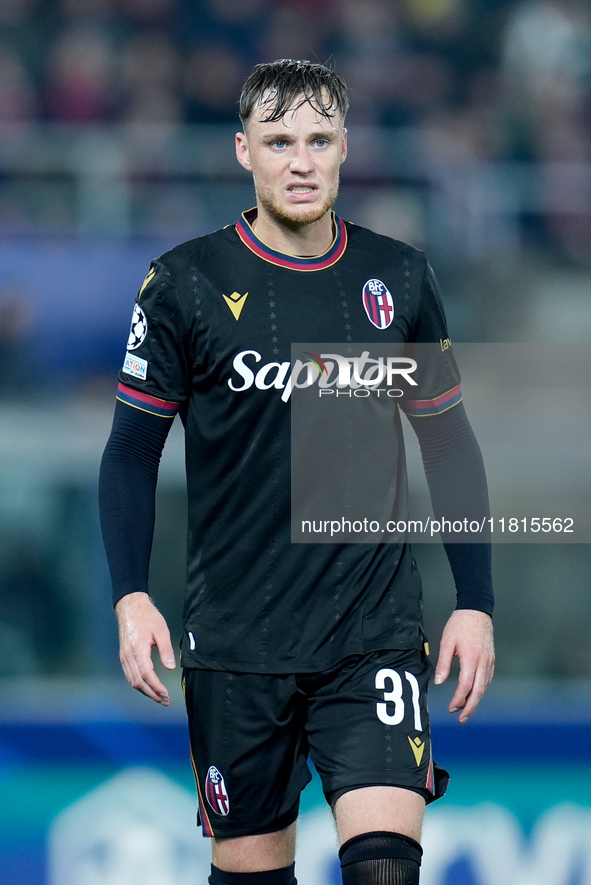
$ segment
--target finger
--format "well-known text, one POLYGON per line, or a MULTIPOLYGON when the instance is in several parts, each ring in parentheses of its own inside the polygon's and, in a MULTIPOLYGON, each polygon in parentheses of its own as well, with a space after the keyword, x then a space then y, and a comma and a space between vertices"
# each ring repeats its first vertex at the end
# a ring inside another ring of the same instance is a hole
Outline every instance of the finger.
POLYGON ((480 678, 476 678, 472 689, 469 693, 459 719, 460 723, 465 723, 476 710, 485 690, 484 679, 480 678))
MULTIPOLYGON (((469 690, 466 694, 462 705, 460 697, 458 700, 461 705, 457 708, 462 711, 459 721, 463 724, 474 713, 479 704, 492 677, 491 666, 492 663, 488 656, 483 660, 479 661, 474 672, 469 690)), ((450 708, 455 700, 451 700, 450 708)), ((463 691, 465 686, 461 686, 463 691)))
POLYGON ((448 710, 450 714, 454 714, 464 710, 466 706, 468 697, 471 690, 471 686, 466 686, 459 681, 455 692, 449 703, 448 710))
POLYGON ((159 679, 152 664, 151 656, 132 652, 127 654, 123 651, 121 658, 124 672, 129 683, 132 687, 156 702, 166 706, 170 705, 170 699, 168 691, 159 679))
POLYGON ((141 673, 142 681, 140 690, 149 697, 159 703, 165 706, 170 706, 170 695, 165 685, 160 680, 152 667, 150 671, 141 673))
POLYGON ((165 668, 170 670, 175 669, 176 665, 174 652, 172 646, 169 632, 166 630, 163 634, 155 637, 156 642, 161 662, 165 668))
POLYGON ((151 657, 146 658, 141 658, 137 661, 140 680, 139 690, 155 701, 165 706, 170 706, 170 697, 167 688, 158 677, 154 668, 151 657))
POLYGON ((460 659, 460 670, 457 687, 448 707, 450 713, 455 713, 465 709, 468 698, 474 687, 477 668, 475 663, 468 662, 465 657, 460 659))
POLYGON ((442 684, 448 677, 450 672, 454 649, 451 643, 448 647, 443 638, 441 644, 435 671, 434 682, 437 685, 442 684))

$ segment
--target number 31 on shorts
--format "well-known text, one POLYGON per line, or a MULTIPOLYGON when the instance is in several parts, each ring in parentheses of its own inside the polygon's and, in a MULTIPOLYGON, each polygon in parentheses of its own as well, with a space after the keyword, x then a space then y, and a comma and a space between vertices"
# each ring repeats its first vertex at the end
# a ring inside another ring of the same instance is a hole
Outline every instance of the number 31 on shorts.
MULTIPOLYGON (((405 704, 403 696, 404 682, 398 671, 388 668, 383 668, 376 672, 375 685, 377 690, 383 691, 383 701, 377 702, 376 707, 377 716, 384 724, 394 726, 399 724, 403 721, 405 712, 405 704)), ((414 727, 416 731, 422 731, 421 712, 419 699, 420 691, 418 680, 412 673, 405 671, 404 678, 409 684, 411 688, 412 705, 414 714, 414 727)))

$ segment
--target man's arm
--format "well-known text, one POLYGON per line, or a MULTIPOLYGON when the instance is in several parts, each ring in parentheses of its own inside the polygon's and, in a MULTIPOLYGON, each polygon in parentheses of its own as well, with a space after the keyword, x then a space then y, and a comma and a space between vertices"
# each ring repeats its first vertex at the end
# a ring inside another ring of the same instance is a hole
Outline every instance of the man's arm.
MULTIPOLYGON (((457 605, 443 632, 435 675, 435 684, 441 684, 448 678, 453 657, 459 657, 460 669, 458 685, 449 706, 450 713, 460 712, 460 721, 464 722, 472 715, 493 675, 495 661, 492 622, 493 598, 490 542, 487 534, 482 541, 473 543, 448 533, 442 537, 456 585, 457 605)), ((441 414, 418 418, 408 417, 418 437, 435 516, 439 519, 458 520, 475 520, 486 525, 489 514, 487 484, 480 450, 467 418, 462 403, 441 414)))
POLYGON ((148 596, 148 573, 155 518, 155 494, 160 458, 172 421, 117 401, 112 430, 103 455, 99 483, 99 507, 103 537, 113 585, 113 597, 119 626, 120 660, 126 677, 130 685, 152 699, 166 706, 170 703, 169 693, 156 674, 151 657, 152 647, 157 646, 163 664, 168 670, 176 667, 169 631, 164 619, 148 596))

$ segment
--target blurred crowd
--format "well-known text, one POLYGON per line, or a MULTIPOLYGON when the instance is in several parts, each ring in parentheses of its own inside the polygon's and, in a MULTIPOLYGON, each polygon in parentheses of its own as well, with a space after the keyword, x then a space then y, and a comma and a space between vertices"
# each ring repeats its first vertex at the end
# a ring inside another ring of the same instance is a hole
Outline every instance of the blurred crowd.
POLYGON ((586 0, 261 0, 2 0, 0 7, 0 124, 10 124, 13 132, 38 131, 38 124, 160 124, 173 131, 189 123, 236 123, 237 99, 242 82, 256 63, 284 57, 306 58, 336 65, 352 92, 351 124, 418 130, 421 161, 432 166, 461 167, 465 163, 526 161, 540 167, 531 212, 542 214, 544 229, 568 257, 587 263, 591 244, 591 4, 586 0))
POLYGON ((588 160, 590 147, 589 116, 591 85, 591 6, 585 0, 303 0, 2 0, 0 7, 0 122, 214 122, 235 120, 237 93, 255 63, 283 57, 303 57, 325 62, 332 59, 352 89, 354 118, 369 123, 392 125, 435 123, 448 134, 448 149, 491 159, 501 156, 588 160))

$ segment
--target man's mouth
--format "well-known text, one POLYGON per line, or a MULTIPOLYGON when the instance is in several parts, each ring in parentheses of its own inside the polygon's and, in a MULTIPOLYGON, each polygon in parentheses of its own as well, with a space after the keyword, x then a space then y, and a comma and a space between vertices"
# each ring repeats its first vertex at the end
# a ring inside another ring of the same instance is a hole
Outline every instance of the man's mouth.
POLYGON ((313 186, 309 185, 300 185, 298 186, 294 185, 287 188, 288 192, 295 194, 308 194, 313 192, 317 189, 313 186))

